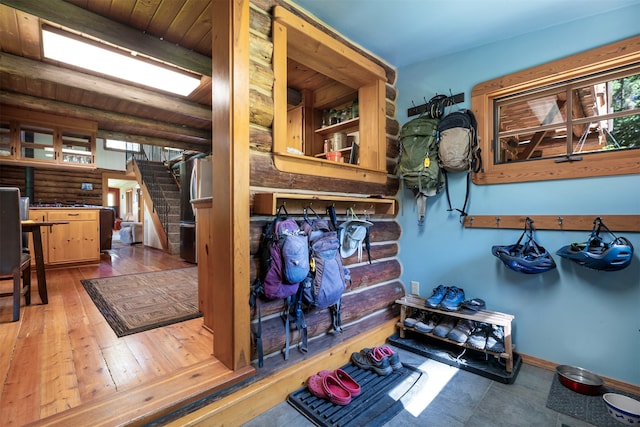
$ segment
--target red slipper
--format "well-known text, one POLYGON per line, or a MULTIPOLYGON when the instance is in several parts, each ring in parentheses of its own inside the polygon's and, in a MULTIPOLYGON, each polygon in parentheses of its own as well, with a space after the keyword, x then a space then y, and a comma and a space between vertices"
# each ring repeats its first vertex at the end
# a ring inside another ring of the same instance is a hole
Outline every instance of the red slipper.
POLYGON ((337 369, 333 372, 326 370, 319 372, 319 376, 333 375, 341 383, 343 387, 349 391, 352 397, 358 396, 361 392, 361 387, 348 373, 341 369, 337 369))
POLYGON ((337 405, 346 405, 351 402, 351 394, 334 375, 329 375, 322 377, 324 390, 328 397, 329 401, 337 405))
POLYGON ((322 399, 329 400, 329 396, 325 393, 323 383, 323 378, 319 375, 315 374, 308 378, 308 388, 311 393, 315 396, 322 399))

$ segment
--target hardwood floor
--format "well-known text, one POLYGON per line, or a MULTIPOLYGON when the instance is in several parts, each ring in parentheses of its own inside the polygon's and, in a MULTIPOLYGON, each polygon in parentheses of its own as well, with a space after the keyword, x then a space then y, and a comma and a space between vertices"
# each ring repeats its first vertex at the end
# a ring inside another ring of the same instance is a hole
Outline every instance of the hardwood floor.
MULTIPOLYGON (((115 247, 107 254, 103 254, 99 265, 46 270, 49 304, 42 305, 37 292, 35 269, 32 278, 31 306, 21 306, 21 316, 19 322, 11 322, 11 298, 0 299, 0 417, 0 426, 21 426, 75 408, 79 412, 81 407, 100 401, 105 417, 115 417, 114 409, 104 402, 120 398, 127 402, 148 384, 162 384, 163 392, 172 393, 171 400, 180 400, 180 390, 169 390, 163 381, 180 373, 206 365, 207 375, 224 382, 229 380, 231 372, 212 356, 213 335, 203 328, 201 318, 119 338, 114 333, 83 288, 80 280, 192 266, 175 255, 169 255, 159 250, 138 245, 115 247)), ((86 421, 93 425, 100 425, 99 413, 94 408, 86 410, 86 421)), ((10 282, 2 281, 0 287, 10 286, 10 282)), ((163 397, 156 394, 156 401, 163 397)), ((123 414, 123 418, 134 416, 123 414)))

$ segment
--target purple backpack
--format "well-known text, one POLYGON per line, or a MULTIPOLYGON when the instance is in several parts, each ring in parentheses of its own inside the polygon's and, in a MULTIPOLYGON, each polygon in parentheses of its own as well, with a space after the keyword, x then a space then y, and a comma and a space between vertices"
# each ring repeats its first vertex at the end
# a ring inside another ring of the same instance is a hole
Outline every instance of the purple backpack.
POLYGON ((252 287, 249 304, 257 309, 258 319, 257 330, 252 330, 259 361, 259 367, 263 367, 263 352, 261 335, 262 331, 260 309, 258 303, 259 296, 262 295, 268 299, 283 299, 285 306, 283 310, 283 318, 285 322, 285 332, 286 342, 283 351, 286 361, 289 355, 290 333, 290 322, 295 321, 298 329, 301 333, 303 342, 299 346, 302 351, 306 351, 306 328, 300 307, 300 296, 298 292, 301 282, 309 275, 309 250, 307 237, 298 225, 295 220, 286 216, 286 210, 282 205, 278 210, 275 219, 266 226, 263 234, 259 252, 260 258, 260 271, 252 287), (280 210, 285 211, 285 216, 281 216, 280 210))
POLYGON ((309 255, 307 238, 294 219, 277 217, 274 221, 268 225, 264 236, 261 268, 263 276, 264 295, 270 299, 280 299, 296 294, 300 282, 306 278, 309 272, 309 255))

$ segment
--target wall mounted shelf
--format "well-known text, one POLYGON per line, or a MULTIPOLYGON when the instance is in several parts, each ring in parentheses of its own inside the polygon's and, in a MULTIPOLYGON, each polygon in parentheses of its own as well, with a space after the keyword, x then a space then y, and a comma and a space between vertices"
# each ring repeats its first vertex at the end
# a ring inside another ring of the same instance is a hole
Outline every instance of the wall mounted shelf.
POLYGON ((590 215, 470 215, 465 217, 464 228, 489 228, 512 229, 523 229, 526 221, 527 217, 533 220, 533 228, 539 230, 578 231, 592 231, 595 218, 600 217, 605 225, 614 233, 621 232, 640 232, 640 215, 603 215, 594 214, 590 215))
POLYGON ((278 208, 283 204, 289 214, 302 214, 305 207, 310 207, 320 214, 324 213, 327 207, 333 205, 338 213, 345 212, 352 208, 357 215, 373 214, 384 215, 395 215, 395 208, 396 204, 395 199, 367 197, 355 197, 305 194, 281 193, 256 193, 254 196, 254 201, 253 205, 255 214, 268 215, 275 215, 278 208))

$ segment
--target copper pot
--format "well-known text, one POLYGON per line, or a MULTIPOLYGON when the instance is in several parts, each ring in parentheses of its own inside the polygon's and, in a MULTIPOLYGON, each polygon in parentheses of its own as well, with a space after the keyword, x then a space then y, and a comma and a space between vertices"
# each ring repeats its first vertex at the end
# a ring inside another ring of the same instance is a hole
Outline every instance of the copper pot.
POLYGON ((564 386, 578 393, 589 395, 598 395, 604 382, 601 377, 583 368, 566 365, 560 365, 556 367, 559 380, 564 386))

